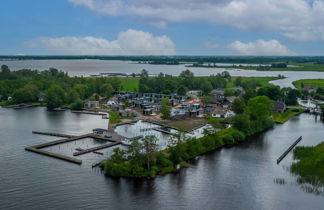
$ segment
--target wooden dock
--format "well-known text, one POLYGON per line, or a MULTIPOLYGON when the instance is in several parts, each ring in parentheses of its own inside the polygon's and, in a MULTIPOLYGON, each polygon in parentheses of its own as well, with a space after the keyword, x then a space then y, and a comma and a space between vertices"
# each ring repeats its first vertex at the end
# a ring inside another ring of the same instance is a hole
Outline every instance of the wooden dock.
POLYGON ((164 129, 158 128, 154 128, 153 130, 163 133, 170 135, 176 136, 174 135, 177 135, 173 133, 164 129))
POLYGON ((120 144, 122 142, 114 142, 114 143, 99 145, 101 146, 93 147, 88 149, 84 149, 80 151, 73 153, 73 156, 77 156, 92 152, 94 152, 98 150, 104 149, 110 147, 120 144))
POLYGON ((76 136, 69 138, 62 139, 49 142, 36 145, 32 146, 33 147, 39 149, 47 147, 52 146, 59 144, 65 143, 81 139, 86 138, 90 136, 90 134, 83 134, 85 135, 76 136))
POLYGON ((63 137, 70 138, 75 137, 74 135, 70 135, 57 133, 46 132, 36 131, 32 131, 33 134, 46 135, 50 136, 63 137))
MULTIPOLYGON (((94 151, 93 152, 93 153, 101 155, 103 155, 103 153, 102 152, 94 151)), ((78 148, 74 149, 77 151, 84 151, 84 149, 78 148)))
POLYGON ((77 164, 81 164, 82 162, 83 161, 72 157, 70 157, 63 155, 50 152, 44 150, 38 149, 34 147, 26 147, 25 150, 33 152, 40 154, 41 154, 55 158, 67 161, 73 163, 77 164))
POLYGON ((279 164, 286 156, 302 139, 302 136, 301 136, 286 150, 277 160, 277 164, 279 164))

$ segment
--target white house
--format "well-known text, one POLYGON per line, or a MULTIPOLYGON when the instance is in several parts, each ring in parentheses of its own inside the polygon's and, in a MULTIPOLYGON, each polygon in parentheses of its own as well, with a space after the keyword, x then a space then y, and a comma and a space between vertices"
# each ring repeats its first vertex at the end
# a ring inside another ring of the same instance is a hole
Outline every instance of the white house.
POLYGON ((89 101, 84 104, 84 108, 88 109, 92 109, 99 108, 99 101, 89 101))

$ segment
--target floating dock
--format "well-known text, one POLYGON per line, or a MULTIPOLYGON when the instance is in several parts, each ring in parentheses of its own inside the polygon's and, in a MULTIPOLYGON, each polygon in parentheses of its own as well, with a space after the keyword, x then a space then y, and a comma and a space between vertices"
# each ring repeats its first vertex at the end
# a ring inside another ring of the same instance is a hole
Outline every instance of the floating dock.
POLYGON ((301 136, 286 150, 277 160, 277 164, 279 164, 286 156, 302 139, 302 136, 301 136))
POLYGON ((70 135, 57 133, 46 132, 36 131, 32 131, 33 134, 46 135, 50 136, 63 137, 70 138, 74 137, 74 135, 70 135))
POLYGON ((114 143, 99 145, 101 146, 93 147, 88 149, 84 149, 80 151, 73 153, 73 156, 77 156, 92 152, 94 152, 98 150, 104 149, 110 147, 120 144, 122 142, 114 142, 114 143))
POLYGON ((40 154, 41 154, 55 158, 67 161, 73 163, 78 164, 82 164, 82 160, 77 159, 72 157, 70 157, 63 155, 50 152, 44 150, 38 149, 34 147, 26 147, 25 150, 33 152, 40 154))

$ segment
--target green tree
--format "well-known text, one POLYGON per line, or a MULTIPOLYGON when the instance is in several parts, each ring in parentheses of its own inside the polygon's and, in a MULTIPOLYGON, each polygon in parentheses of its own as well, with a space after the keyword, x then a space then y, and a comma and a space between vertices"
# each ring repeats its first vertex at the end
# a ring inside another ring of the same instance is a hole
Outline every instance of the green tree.
POLYGON ((112 84, 103 84, 101 87, 101 94, 105 97, 110 98, 112 95, 114 90, 112 86, 110 85, 112 84))
POLYGON ((73 110, 81 110, 83 108, 84 104, 82 100, 80 99, 76 99, 78 100, 74 100, 76 101, 72 103, 70 108, 73 110))
POLYGON ((265 119, 271 115, 271 111, 273 106, 273 101, 272 101, 266 96, 258 96, 249 100, 246 107, 247 111, 251 117, 252 121, 253 120, 265 119))
POLYGON ((46 96, 47 102, 47 107, 51 108, 55 108, 59 107, 63 105, 65 101, 65 93, 63 89, 60 86, 56 85, 52 85, 47 91, 47 98, 46 96))
POLYGON ((155 154, 158 150, 157 137, 150 135, 151 136, 146 136, 142 139, 144 151, 144 154, 147 161, 147 168, 149 171, 151 162, 155 159, 155 154))
POLYGON ((236 114, 242 114, 244 111, 246 104, 245 106, 245 101, 244 99, 240 97, 241 98, 237 98, 233 101, 232 108, 232 109, 235 113, 236 114))
POLYGON ((168 119, 170 117, 171 107, 169 106, 169 102, 170 103, 168 98, 162 98, 161 101, 161 114, 162 114, 161 118, 164 119, 168 119))
POLYGON ((177 94, 181 96, 186 95, 186 94, 188 91, 188 90, 184 85, 180 85, 178 89, 177 90, 177 94))

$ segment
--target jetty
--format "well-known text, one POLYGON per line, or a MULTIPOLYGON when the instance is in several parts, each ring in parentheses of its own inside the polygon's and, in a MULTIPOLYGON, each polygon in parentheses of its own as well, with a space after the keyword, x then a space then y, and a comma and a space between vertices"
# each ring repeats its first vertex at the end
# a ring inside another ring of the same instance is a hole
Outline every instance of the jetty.
POLYGON ((104 149, 110 147, 115 146, 121 143, 122 142, 115 142, 113 143, 105 144, 95 147, 91 147, 93 148, 86 149, 73 153, 73 156, 77 156, 92 152, 94 152, 98 150, 104 149))
POLYGON ((286 150, 277 160, 277 164, 279 164, 286 156, 302 139, 302 136, 301 136, 286 150))
POLYGON ((32 131, 33 134, 45 135, 50 136, 63 137, 70 138, 75 137, 74 135, 70 135, 57 133, 46 132, 36 131, 32 131))
POLYGON ((71 157, 59 154, 50 152, 44 150, 38 149, 34 147, 26 147, 25 150, 48 156, 59 159, 73 163, 78 164, 82 164, 82 160, 81 160, 71 157))
POLYGON ((25 150, 52 157, 70 162, 78 164, 82 164, 82 160, 76 159, 76 158, 47 151, 42 149, 44 148, 56 145, 74 141, 86 138, 98 139, 99 140, 109 142, 105 144, 87 149, 76 148, 77 152, 73 153, 73 156, 77 156, 88 153, 92 152, 101 155, 104 153, 97 151, 99 150, 114 146, 120 144, 123 140, 128 138, 121 136, 115 132, 111 128, 107 129, 100 129, 105 132, 102 134, 98 134, 94 132, 76 136, 72 135, 51 132, 33 131, 32 133, 36 134, 52 136, 63 137, 65 138, 53 141, 26 147, 25 150))

